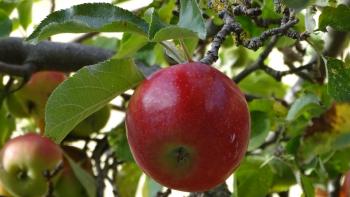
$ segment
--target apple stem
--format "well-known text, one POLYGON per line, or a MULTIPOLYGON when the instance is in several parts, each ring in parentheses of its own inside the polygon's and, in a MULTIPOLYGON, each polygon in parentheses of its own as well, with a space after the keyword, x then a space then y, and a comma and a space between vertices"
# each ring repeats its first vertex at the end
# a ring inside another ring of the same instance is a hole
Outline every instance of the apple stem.
POLYGON ((187 62, 193 62, 191 55, 188 49, 183 40, 184 39, 180 39, 179 41, 180 43, 187 60, 189 61, 187 62))
POLYGON ((52 197, 54 188, 53 189, 53 185, 52 178, 55 177, 62 169, 63 171, 63 162, 61 161, 56 167, 53 171, 45 171, 43 175, 46 179, 48 184, 48 190, 46 195, 44 196, 47 197, 52 197))

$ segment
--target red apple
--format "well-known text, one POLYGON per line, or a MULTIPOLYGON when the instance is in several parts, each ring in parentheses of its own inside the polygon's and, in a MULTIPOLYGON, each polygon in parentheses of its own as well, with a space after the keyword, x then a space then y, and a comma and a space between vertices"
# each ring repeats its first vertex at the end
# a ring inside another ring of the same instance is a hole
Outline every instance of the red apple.
POLYGON ((6 190, 12 195, 16 197, 37 197, 45 195, 48 189, 48 183, 46 178, 44 175, 45 172, 54 170, 62 160, 62 152, 60 147, 47 138, 35 133, 29 133, 22 136, 12 139, 6 143, 0 153, 0 180, 6 190))
POLYGON ((344 181, 341 188, 340 195, 338 196, 343 197, 349 197, 350 195, 350 171, 348 171, 344 176, 344 181))
POLYGON ((315 197, 328 197, 329 196, 327 190, 323 188, 317 187, 315 189, 315 197))
POLYGON ((55 88, 62 82, 66 79, 65 74, 61 72, 49 71, 36 72, 38 73, 33 74, 31 78, 26 85, 12 96, 7 102, 9 109, 14 115, 18 115, 20 117, 27 117, 28 115, 32 115, 38 118, 44 118, 45 108, 46 103, 50 95, 55 88))
POLYGON ((199 63, 187 63, 173 66, 156 72, 139 86, 132 97, 129 104, 126 118, 127 136, 133 155, 137 163, 148 175, 161 184, 170 188, 185 191, 203 191, 208 190, 225 181, 238 166, 246 151, 250 133, 250 116, 245 98, 233 81, 217 70, 207 65, 199 63))

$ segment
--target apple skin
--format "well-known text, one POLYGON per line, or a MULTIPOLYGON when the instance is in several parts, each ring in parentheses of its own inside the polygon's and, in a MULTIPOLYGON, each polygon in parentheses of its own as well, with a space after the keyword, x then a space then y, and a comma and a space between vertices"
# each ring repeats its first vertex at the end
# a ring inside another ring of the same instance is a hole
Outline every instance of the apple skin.
POLYGON ((48 184, 46 179, 44 176, 44 172, 48 170, 51 171, 57 167, 62 160, 62 152, 59 146, 47 138, 35 133, 29 133, 22 136, 17 137, 8 141, 0 152, 0 180, 6 190, 12 195, 16 197, 36 197, 43 196, 48 191, 48 184))
POLYGON ((36 120, 37 119, 44 119, 45 109, 46 103, 53 90, 61 83, 66 79, 65 74, 61 72, 51 71, 44 71, 38 72, 33 74, 31 78, 25 86, 13 95, 13 97, 8 100, 7 103, 9 109, 15 116, 22 117, 34 116, 36 120))
POLYGON ((329 196, 327 190, 323 189, 325 188, 316 187, 315 190, 315 197, 328 197, 329 196))
POLYGON ((164 186, 179 190, 191 192, 208 190, 218 185, 226 180, 238 166, 246 151, 250 134, 250 116, 245 98, 233 81, 217 70, 207 65, 199 63, 185 63, 163 69, 153 74, 138 87, 130 101, 126 117, 127 135, 129 144, 133 155, 137 163, 145 173, 164 186))
POLYGON ((93 133, 95 133, 99 131, 105 126, 109 119, 110 115, 110 107, 107 105, 98 111, 94 113, 77 125, 70 134, 71 136, 78 137, 88 137, 93 133))
POLYGON ((341 187, 341 189, 339 197, 349 197, 350 195, 350 171, 348 171, 344 176, 344 181, 341 187))

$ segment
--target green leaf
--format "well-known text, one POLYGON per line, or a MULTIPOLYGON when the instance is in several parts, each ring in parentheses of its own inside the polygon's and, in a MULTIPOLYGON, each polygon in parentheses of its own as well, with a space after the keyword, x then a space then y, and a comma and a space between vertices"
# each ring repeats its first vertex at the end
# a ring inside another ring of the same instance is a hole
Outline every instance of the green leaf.
POLYGON ((122 42, 121 42, 117 53, 115 57, 120 59, 121 58, 131 57, 140 49, 148 43, 148 41, 146 37, 136 34, 126 35, 128 34, 124 33, 122 42), (125 39, 124 37, 127 35, 127 36, 125 39))
POLYGON ((14 9, 15 9, 17 5, 21 0, 0 0, 0 9, 4 11, 7 14, 5 15, 10 15, 14 9))
POLYGON ((90 39, 84 40, 83 44, 88 45, 95 46, 97 47, 106 49, 114 51, 116 50, 119 43, 119 40, 113 37, 95 36, 94 37, 90 39))
POLYGON ((301 184, 305 197, 314 197, 315 195, 313 183, 312 179, 304 175, 300 175, 301 184))
POLYGON ((33 1, 31 0, 22 0, 17 7, 19 18, 20 23, 23 28, 26 29, 27 29, 32 20, 32 11, 33 1))
POLYGON ((274 7, 274 1, 272 0, 265 0, 267 1, 263 1, 263 5, 261 5, 262 9, 262 17, 265 18, 271 18, 273 19, 280 18, 281 15, 275 12, 274 7))
POLYGON ((293 171, 289 165, 284 161, 280 159, 275 159, 275 158, 271 160, 268 165, 270 165, 272 169, 274 176, 273 181, 273 185, 271 189, 272 191, 277 192, 287 191, 289 190, 291 186, 296 184, 296 180, 293 171))
POLYGON ((158 13, 161 19, 168 24, 169 24, 173 16, 173 10, 175 9, 176 5, 176 1, 174 0, 170 0, 162 6, 158 11, 158 13))
POLYGON ((204 19, 203 19, 201 11, 196 1, 197 0, 181 0, 180 2, 181 6, 180 11, 180 17, 179 21, 178 26, 192 30, 192 31, 197 33, 199 38, 204 39, 206 38, 206 31, 204 19))
POLYGON ((183 28, 176 26, 168 26, 164 28, 163 28, 157 32, 154 36, 152 40, 154 42, 160 42, 162 41, 174 39, 189 38, 197 37, 197 34, 194 32, 188 29, 183 28))
POLYGON ((239 83, 239 87, 245 92, 249 94, 250 94, 263 97, 272 97, 283 98, 286 92, 286 86, 279 82, 274 79, 274 78, 262 71, 256 71, 245 78, 239 83), (265 88, 268 87, 270 88, 265 88))
POLYGON ((350 147, 350 129, 347 133, 343 133, 336 137, 333 143, 333 144, 332 148, 336 150, 338 150, 350 147))
POLYGON ((194 55, 193 54, 197 47, 199 39, 196 37, 192 38, 187 38, 183 39, 183 41, 188 50, 190 55, 194 55))
POLYGON ((27 38, 27 40, 35 43, 52 35, 63 33, 74 33, 97 32, 131 32, 140 34, 146 36, 148 31, 148 24, 142 19, 136 16, 130 12, 121 8, 105 3, 90 3, 88 4, 83 4, 71 7, 71 8, 55 12, 51 14, 41 22, 34 32, 27 38))
POLYGON ((178 63, 184 63, 186 60, 184 53, 177 48, 173 42, 172 42, 165 41, 161 43, 162 45, 165 49, 166 54, 178 63))
POLYGON ((264 112, 254 111, 252 111, 251 114, 252 125, 251 132, 250 140, 248 150, 250 151, 255 149, 259 147, 265 140, 269 132, 270 128, 270 120, 268 114, 264 112))
POLYGON ((350 153, 349 155, 350 148, 346 148, 335 152, 325 165, 328 171, 333 175, 337 176, 339 173, 342 174, 346 172, 350 169, 350 153))
POLYGON ((148 33, 148 39, 151 41, 155 42, 159 42, 167 40, 172 40, 188 38, 197 38, 197 34, 194 30, 187 27, 183 27, 172 25, 168 25, 161 21, 161 20, 157 12, 153 9, 150 9, 146 12, 150 13, 150 25, 148 33))
POLYGON ((345 65, 341 60, 330 58, 327 61, 328 84, 328 92, 335 100, 340 101, 350 101, 350 82, 349 84, 350 76, 350 69, 349 65, 345 65))
POLYGON ((100 109, 122 92, 134 87, 144 78, 131 59, 111 59, 110 60, 80 69, 76 74, 65 81, 59 86, 54 91, 49 98, 46 107, 46 113, 45 120, 46 122, 45 135, 53 139, 56 143, 60 143, 78 123, 100 109))
POLYGON ((304 8, 307 7, 310 2, 310 0, 283 0, 283 1, 288 7, 293 8, 299 10, 304 8))
POLYGON ((347 6, 342 4, 335 8, 333 7, 325 7, 322 11, 321 15, 319 17, 319 29, 323 31, 326 31, 326 26, 330 26, 336 30, 339 31, 350 31, 350 22, 349 24, 350 18, 350 8, 347 6))
POLYGON ((4 37, 9 35, 11 33, 12 29, 12 23, 11 21, 5 12, 0 9, 0 37, 4 37))
POLYGON ((159 17, 158 13, 153 8, 150 10, 151 14, 151 19, 148 32, 148 36, 149 40, 152 40, 157 32, 161 29, 165 27, 167 25, 163 23, 159 17))
POLYGON ((249 102, 249 110, 252 111, 253 111, 270 112, 273 107, 273 100, 265 99, 254 99, 253 101, 249 102))
POLYGON ((315 108, 320 108, 320 101, 318 97, 316 95, 312 94, 307 94, 297 99, 292 105, 289 111, 288 112, 286 119, 288 121, 292 121, 296 119, 300 116, 305 112, 310 111, 310 109, 315 108))
POLYGON ((138 166, 134 163, 129 162, 122 165, 120 171, 119 169, 117 174, 116 181, 116 185, 118 189, 118 193, 120 197, 135 197, 139 180, 142 174, 142 172, 138 166))
POLYGON ((269 165, 262 166, 264 159, 260 158, 246 157, 244 161, 241 163, 240 167, 236 170, 234 179, 236 186, 236 196, 243 197, 257 197, 266 196, 269 192, 273 179, 273 174, 272 170, 269 165))
POLYGON ((241 26, 245 31, 249 37, 253 37, 258 36, 264 31, 264 29, 257 26, 253 22, 250 17, 246 16, 238 16, 234 19, 236 19, 238 23, 239 22, 241 26))
POLYGON ((324 48, 325 43, 324 38, 321 34, 319 34, 313 33, 313 35, 312 33, 308 39, 308 42, 310 42, 316 51, 322 51, 324 48))
POLYGON ((5 106, 3 104, 2 107, 0 105, 0 148, 2 147, 11 136, 11 135, 15 128, 15 120, 13 116, 9 114, 9 113, 5 106))
POLYGON ((122 124, 111 131, 108 136, 108 140, 111 147, 115 152, 119 160, 127 162, 134 161, 129 145, 127 139, 126 132, 125 123, 122 124))
POLYGON ((67 155, 65 155, 65 156, 69 163, 72 169, 74 174, 79 181, 85 189, 88 195, 88 197, 95 197, 97 192, 96 183, 93 177, 76 163, 67 155))

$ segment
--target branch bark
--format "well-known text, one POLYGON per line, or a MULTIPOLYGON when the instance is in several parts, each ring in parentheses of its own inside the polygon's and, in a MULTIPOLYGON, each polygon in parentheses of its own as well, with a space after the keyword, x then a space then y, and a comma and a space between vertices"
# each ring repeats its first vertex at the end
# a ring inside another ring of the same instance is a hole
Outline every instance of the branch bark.
POLYGON ((3 73, 12 75, 23 76, 24 72, 29 72, 29 69, 21 67, 26 64, 33 64, 32 72, 51 70, 67 72, 75 71, 84 66, 95 64, 101 61, 103 61, 111 57, 115 52, 99 48, 73 43, 62 43, 45 41, 38 44, 39 45, 34 45, 26 43, 20 38, 9 37, 7 38, 0 39, 0 60, 3 64, 0 64, 0 72, 3 73))

